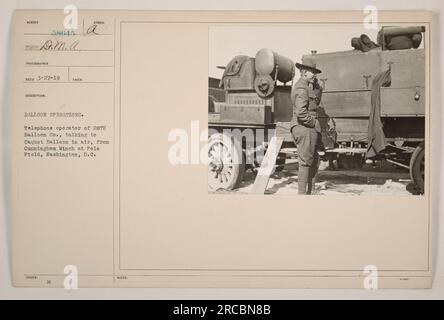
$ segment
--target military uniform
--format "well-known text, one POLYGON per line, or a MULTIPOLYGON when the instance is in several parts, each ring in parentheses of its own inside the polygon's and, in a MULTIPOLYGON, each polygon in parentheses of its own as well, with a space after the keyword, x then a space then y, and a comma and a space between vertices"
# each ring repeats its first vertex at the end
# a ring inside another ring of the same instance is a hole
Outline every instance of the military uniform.
POLYGON ((310 194, 312 190, 315 176, 317 172, 319 161, 318 151, 321 146, 321 129, 320 124, 317 118, 317 111, 321 98, 322 92, 322 88, 313 89, 306 80, 301 78, 293 86, 291 94, 291 99, 293 107, 293 113, 290 129, 295 143, 297 147, 299 162, 298 183, 299 187, 298 193, 303 194, 310 194))

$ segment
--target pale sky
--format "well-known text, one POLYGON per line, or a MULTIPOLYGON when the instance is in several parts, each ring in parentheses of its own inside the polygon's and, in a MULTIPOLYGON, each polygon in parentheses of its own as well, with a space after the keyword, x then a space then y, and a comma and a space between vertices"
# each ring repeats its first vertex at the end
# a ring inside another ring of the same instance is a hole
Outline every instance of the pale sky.
POLYGON ((376 42, 377 30, 365 30, 362 24, 331 24, 315 25, 299 24, 297 25, 237 26, 220 26, 210 27, 209 34, 209 76, 219 78, 223 75, 223 70, 215 68, 218 65, 226 66, 229 61, 235 56, 241 54, 254 57, 257 51, 263 48, 268 48, 278 53, 291 59, 295 62, 300 62, 301 58, 303 54, 308 54, 313 50, 317 50, 318 53, 351 50, 351 37, 358 37, 364 33, 368 35, 372 41, 376 42))

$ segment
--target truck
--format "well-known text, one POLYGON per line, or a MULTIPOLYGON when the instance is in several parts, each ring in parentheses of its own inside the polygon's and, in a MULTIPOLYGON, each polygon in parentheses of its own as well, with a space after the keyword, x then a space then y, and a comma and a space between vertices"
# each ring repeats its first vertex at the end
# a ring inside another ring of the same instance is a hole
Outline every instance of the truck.
MULTIPOLYGON (((322 130, 323 151, 319 153, 322 160, 329 162, 330 167, 361 169, 366 161, 387 161, 410 172, 416 194, 423 194, 425 181, 425 48, 418 43, 413 47, 391 46, 390 41, 414 36, 422 42, 424 26, 409 27, 382 27, 378 34, 378 46, 369 51, 356 50, 322 53, 314 51, 301 57, 302 63, 308 59, 313 60, 322 72, 317 77, 323 89, 318 117, 322 130), (382 126, 385 144, 383 150, 378 150, 369 158, 371 126, 376 122, 382 126), (375 79, 384 72, 390 72, 390 83, 376 87, 375 79), (375 98, 379 103, 371 103, 375 98)), ((224 96, 217 99, 213 95, 209 101, 208 126, 210 131, 208 146, 209 165, 208 170, 208 185, 210 190, 232 190, 237 188, 243 179, 245 171, 250 169, 258 173, 255 183, 265 186, 252 188, 260 193, 264 191, 270 174, 283 169, 288 159, 297 158, 297 152, 290 131, 290 124, 293 108, 290 96, 296 71, 294 61, 268 48, 263 48, 256 53, 255 57, 236 55, 224 68, 224 74, 216 90, 222 91, 224 96)))

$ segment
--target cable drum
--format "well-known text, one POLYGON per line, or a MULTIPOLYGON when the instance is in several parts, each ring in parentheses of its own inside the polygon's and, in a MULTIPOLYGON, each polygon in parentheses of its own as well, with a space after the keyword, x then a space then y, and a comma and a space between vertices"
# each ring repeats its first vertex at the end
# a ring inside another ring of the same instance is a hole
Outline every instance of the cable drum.
POLYGON ((256 77, 254 83, 255 90, 258 95, 264 98, 272 95, 276 84, 275 81, 278 80, 283 83, 290 81, 293 79, 295 72, 295 65, 292 60, 276 53, 269 49, 264 48, 258 51, 255 58, 255 63, 256 77))
POLYGON ((255 58, 255 68, 258 75, 270 75, 274 79, 276 74, 277 80, 285 83, 292 80, 294 76, 295 70, 295 64, 291 59, 278 54, 269 49, 264 48, 258 51, 255 58))
POLYGON ((263 98, 269 97, 273 92, 274 91, 275 83, 273 79, 272 79, 270 75, 258 75, 260 76, 256 76, 254 83, 255 90, 258 95, 263 98))

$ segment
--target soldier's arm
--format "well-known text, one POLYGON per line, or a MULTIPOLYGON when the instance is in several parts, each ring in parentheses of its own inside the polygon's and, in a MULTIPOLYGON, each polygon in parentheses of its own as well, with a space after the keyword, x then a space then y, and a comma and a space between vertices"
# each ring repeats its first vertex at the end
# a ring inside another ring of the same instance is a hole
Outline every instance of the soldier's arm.
POLYGON ((307 91, 304 89, 298 89, 295 93, 295 99, 293 111, 294 115, 294 117, 298 119, 300 123, 308 127, 314 128, 315 124, 315 118, 308 113, 308 100, 309 100, 307 91))

